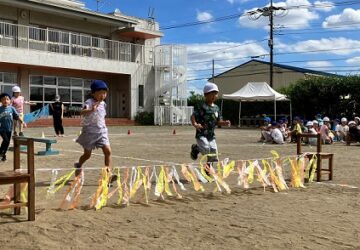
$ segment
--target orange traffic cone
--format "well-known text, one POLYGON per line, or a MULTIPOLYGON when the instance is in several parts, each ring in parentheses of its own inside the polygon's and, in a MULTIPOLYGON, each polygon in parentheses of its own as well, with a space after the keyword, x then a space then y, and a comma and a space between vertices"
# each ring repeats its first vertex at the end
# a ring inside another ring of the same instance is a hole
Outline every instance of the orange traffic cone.
POLYGON ((176 135, 176 130, 174 128, 173 133, 173 135, 176 135))
POLYGON ((131 135, 131 130, 129 129, 127 133, 129 135, 131 135))

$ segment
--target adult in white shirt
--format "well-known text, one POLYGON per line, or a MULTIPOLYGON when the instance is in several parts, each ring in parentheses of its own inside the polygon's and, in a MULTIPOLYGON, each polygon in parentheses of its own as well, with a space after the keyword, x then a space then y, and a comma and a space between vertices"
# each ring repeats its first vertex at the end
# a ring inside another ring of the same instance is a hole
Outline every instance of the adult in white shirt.
POLYGON ((335 131, 336 135, 341 142, 344 142, 347 135, 349 131, 349 128, 347 124, 347 118, 343 117, 342 119, 341 117, 341 123, 336 126, 335 131))
POLYGON ((271 137, 274 143, 279 144, 284 144, 284 138, 283 134, 280 130, 279 128, 279 124, 277 123, 273 123, 272 126, 271 133, 271 137))

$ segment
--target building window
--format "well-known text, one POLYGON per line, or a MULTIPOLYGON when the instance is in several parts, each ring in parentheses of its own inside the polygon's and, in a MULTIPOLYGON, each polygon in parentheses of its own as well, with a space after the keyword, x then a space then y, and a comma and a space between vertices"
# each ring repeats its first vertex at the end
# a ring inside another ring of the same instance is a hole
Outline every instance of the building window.
POLYGON ((138 105, 139 107, 143 107, 144 105, 144 85, 139 85, 138 88, 138 95, 139 93, 138 100, 139 100, 138 105))
POLYGON ((7 93, 10 95, 12 95, 12 87, 16 85, 17 85, 17 73, 7 72, 0 72, 0 92, 3 93, 7 93))
POLYGON ((69 108, 74 106, 81 107, 85 100, 90 97, 91 89, 90 91, 91 80, 89 79, 74 78, 68 77, 47 76, 31 75, 30 78, 30 101, 37 103, 37 106, 31 106, 32 111, 37 109, 48 103, 52 103, 54 100, 56 95, 60 95, 61 99, 65 106, 65 107, 69 108))

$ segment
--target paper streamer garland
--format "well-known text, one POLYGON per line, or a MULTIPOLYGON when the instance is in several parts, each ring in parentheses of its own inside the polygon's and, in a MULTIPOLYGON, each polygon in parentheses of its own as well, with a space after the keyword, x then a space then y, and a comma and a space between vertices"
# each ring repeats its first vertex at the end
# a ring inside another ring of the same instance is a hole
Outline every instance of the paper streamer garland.
MULTIPOLYGON (((237 185, 247 189, 255 182, 259 182, 265 191, 267 187, 271 187, 274 192, 280 192, 289 189, 284 177, 284 165, 290 163, 291 180, 290 183, 291 187, 298 188, 305 188, 304 184, 304 180, 313 181, 316 168, 316 155, 309 158, 306 154, 293 157, 285 157, 281 158, 277 152, 271 151, 273 157, 268 159, 230 161, 229 158, 219 162, 207 163, 207 156, 201 158, 199 166, 188 164, 180 165, 180 173, 175 166, 161 166, 157 168, 155 166, 135 167, 116 167, 113 169, 105 168, 101 169, 101 174, 98 183, 97 189, 91 197, 89 207, 98 210, 106 206, 110 198, 117 195, 117 200, 116 204, 128 206, 137 197, 141 196, 147 205, 151 191, 153 187, 152 183, 156 182, 153 191, 155 196, 164 200, 167 196, 172 197, 176 196, 180 200, 183 196, 182 192, 187 190, 186 189, 180 178, 179 172, 183 178, 192 186, 195 191, 205 192, 204 184, 214 183, 215 187, 214 192, 220 192, 224 191, 230 195, 231 189, 225 180, 232 175, 237 175, 237 185)), ((74 177, 66 191, 63 199, 60 205, 60 209, 73 209, 77 207, 79 203, 83 186, 85 181, 84 170, 79 175, 74 177)), ((54 198, 55 194, 60 191, 75 173, 75 168, 72 171, 58 178, 58 170, 52 170, 52 176, 50 185, 47 191, 47 198, 50 199, 54 198)), ((22 187, 21 192, 22 199, 26 198, 26 189, 22 187)), ((11 198, 11 189, 7 195, 11 198)))

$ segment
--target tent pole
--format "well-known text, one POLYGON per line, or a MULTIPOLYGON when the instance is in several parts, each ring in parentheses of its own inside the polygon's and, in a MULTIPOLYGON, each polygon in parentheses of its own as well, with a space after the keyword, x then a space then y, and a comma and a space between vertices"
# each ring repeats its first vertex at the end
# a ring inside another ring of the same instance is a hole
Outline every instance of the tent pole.
POLYGON ((241 100, 239 103, 239 115, 238 126, 240 129, 241 125, 241 100))
POLYGON ((278 120, 277 119, 277 115, 276 104, 276 98, 275 96, 274 105, 274 121, 278 120))

